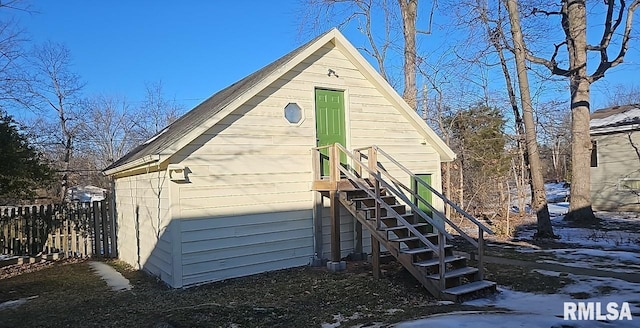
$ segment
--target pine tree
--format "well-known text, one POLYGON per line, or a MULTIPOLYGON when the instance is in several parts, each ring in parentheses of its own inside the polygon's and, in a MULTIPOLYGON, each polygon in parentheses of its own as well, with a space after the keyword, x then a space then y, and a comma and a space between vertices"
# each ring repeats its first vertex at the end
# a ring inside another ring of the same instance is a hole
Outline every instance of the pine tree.
POLYGON ((47 187, 54 179, 54 172, 42 159, 41 155, 33 146, 29 144, 27 137, 20 131, 20 127, 12 117, 4 112, 0 111, 0 204, 5 204, 14 203, 24 200, 29 200, 35 197, 37 189, 47 187))

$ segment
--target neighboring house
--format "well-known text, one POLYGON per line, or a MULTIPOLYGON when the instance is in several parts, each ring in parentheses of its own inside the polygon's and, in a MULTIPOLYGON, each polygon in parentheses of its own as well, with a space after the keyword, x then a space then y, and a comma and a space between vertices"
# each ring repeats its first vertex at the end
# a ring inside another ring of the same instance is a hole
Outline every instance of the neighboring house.
POLYGON ((99 187, 88 185, 90 186, 76 186, 72 187, 67 190, 67 195, 68 199, 72 201, 87 202, 100 201, 104 200, 107 190, 99 187))
POLYGON ((630 105, 616 106, 595 111, 591 114, 590 133, 592 142, 591 173, 592 206, 594 210, 611 211, 635 211, 640 212, 640 103, 630 105))
MULTIPOLYGON (((119 258, 157 276, 174 288, 298 266, 328 258, 330 253, 330 223, 326 200, 319 200, 318 192, 312 190, 312 148, 320 144, 339 142, 349 149, 377 144, 412 171, 428 176, 435 189, 441 188, 441 162, 454 160, 455 155, 346 39, 338 30, 333 29, 207 99, 151 139, 105 169, 105 174, 113 176, 118 225, 119 258)), ((341 235, 342 257, 353 252, 357 232, 354 219, 343 209, 341 235)), ((434 207, 444 208, 442 201, 433 200, 434 207)), ((364 252, 370 251, 366 241, 364 252)))

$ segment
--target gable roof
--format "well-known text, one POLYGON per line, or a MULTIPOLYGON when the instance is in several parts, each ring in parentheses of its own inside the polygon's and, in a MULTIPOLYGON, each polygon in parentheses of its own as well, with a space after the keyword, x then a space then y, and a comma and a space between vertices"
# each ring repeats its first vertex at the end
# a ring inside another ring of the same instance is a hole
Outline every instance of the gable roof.
POLYGON ((414 127, 436 150, 440 155, 442 161, 450 161, 455 158, 455 154, 416 113, 406 103, 353 46, 346 39, 338 30, 334 28, 299 47, 268 65, 215 94, 191 110, 150 139, 137 147, 104 169, 103 174, 110 175, 151 163, 161 163, 206 131, 231 112, 328 43, 332 43, 341 50, 348 59, 381 91, 386 94, 405 115, 414 127))
POLYGON ((640 129, 640 104, 631 104, 627 105, 615 106, 598 110, 591 114, 590 129, 592 134, 601 133, 606 133, 631 130, 636 129, 640 129))

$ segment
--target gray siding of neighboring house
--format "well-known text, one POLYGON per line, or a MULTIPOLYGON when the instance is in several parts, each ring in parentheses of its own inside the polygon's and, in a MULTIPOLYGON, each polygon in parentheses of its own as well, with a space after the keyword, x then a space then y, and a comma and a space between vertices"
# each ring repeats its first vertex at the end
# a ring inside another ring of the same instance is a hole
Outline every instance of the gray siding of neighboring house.
POLYGON ((635 211, 640 212, 640 194, 629 191, 619 190, 620 179, 640 179, 640 131, 624 131, 600 135, 591 135, 592 140, 596 141, 597 153, 597 167, 591 167, 591 179, 592 205, 594 210, 607 211, 635 211))

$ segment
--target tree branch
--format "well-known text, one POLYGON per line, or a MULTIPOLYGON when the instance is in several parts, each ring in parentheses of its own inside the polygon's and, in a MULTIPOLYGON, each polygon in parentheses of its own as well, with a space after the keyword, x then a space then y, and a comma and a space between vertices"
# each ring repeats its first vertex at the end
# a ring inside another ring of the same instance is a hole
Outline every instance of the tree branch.
MULTIPOLYGON (((604 75, 609 68, 614 67, 623 62, 624 57, 629 47, 629 41, 631 37, 631 33, 634 13, 640 4, 640 0, 634 0, 628 8, 625 27, 619 51, 616 57, 613 61, 607 61, 608 57, 606 53, 607 47, 604 47, 600 50, 601 54, 601 61, 594 73, 588 77, 592 83, 605 76, 604 75)), ((613 28, 610 32, 609 39, 619 24, 619 22, 615 23, 613 28)), ((621 0, 621 8, 624 8, 625 4, 625 0, 621 0)), ((609 41, 605 41, 608 47, 609 42, 609 41)), ((618 19, 621 19, 620 15, 618 19)), ((613 0, 608 1, 613 2, 613 0)))
POLYGON ((553 11, 548 11, 539 9, 534 7, 531 14, 534 15, 539 14, 537 13, 543 14, 547 16, 558 15, 562 15, 562 13, 561 12, 553 11))

